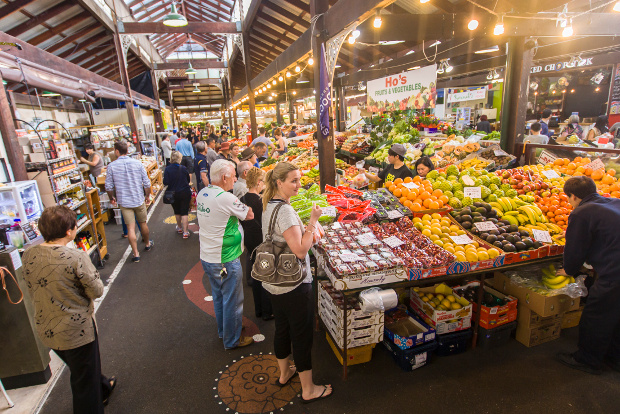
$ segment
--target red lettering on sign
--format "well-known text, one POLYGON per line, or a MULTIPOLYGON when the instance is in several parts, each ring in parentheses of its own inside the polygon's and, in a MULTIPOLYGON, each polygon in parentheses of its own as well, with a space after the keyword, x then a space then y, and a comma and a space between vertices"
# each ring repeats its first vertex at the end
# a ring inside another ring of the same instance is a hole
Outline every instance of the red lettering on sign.
POLYGON ((407 80, 406 76, 400 75, 399 74, 400 83, 402 84, 406 84, 407 80))

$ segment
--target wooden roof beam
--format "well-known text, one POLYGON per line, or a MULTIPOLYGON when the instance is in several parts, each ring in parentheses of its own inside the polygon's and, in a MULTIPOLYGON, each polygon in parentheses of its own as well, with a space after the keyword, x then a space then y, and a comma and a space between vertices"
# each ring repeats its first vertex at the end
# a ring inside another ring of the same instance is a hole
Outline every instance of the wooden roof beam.
POLYGON ((59 57, 66 59, 71 61, 77 57, 79 53, 84 51, 90 46, 97 43, 102 41, 109 40, 110 36, 104 36, 92 35, 92 36, 81 42, 74 48, 58 54, 59 57))
POLYGON ((14 13, 19 11, 30 4, 36 0, 16 0, 0 8, 0 19, 7 17, 14 13))
MULTIPOLYGON (((100 61, 100 57, 101 58, 106 55, 111 55, 110 52, 114 47, 114 43, 109 41, 109 43, 99 51, 88 54, 82 55, 77 58, 72 63, 82 66, 86 66, 87 62, 92 61, 100 61)), ((113 56, 116 53, 112 53, 113 56)))
POLYGON ((37 46, 42 43, 57 35, 61 35, 63 31, 75 26, 85 20, 91 18, 91 14, 87 11, 83 11, 77 15, 48 30, 47 31, 28 40, 30 44, 37 46))
MULTIPOLYGON (((214 17, 217 21, 217 19, 221 19, 224 21, 230 21, 230 12, 226 13, 222 13, 216 10, 199 7, 199 5, 197 4, 187 2, 185 5, 186 11, 190 9, 196 12, 200 16, 206 14, 211 17, 214 17)), ((203 19, 198 21, 204 21, 203 19)))
POLYGON ((304 2, 300 0, 285 0, 288 4, 299 9, 300 10, 307 13, 310 13, 310 6, 304 2))
POLYGON ((73 7, 78 6, 70 0, 65 0, 63 2, 53 6, 34 17, 12 29, 6 32, 8 34, 11 36, 18 36, 35 27, 60 14, 68 10, 73 7))
POLYGON ((144 10, 145 13, 139 16, 137 15, 142 13, 141 9, 134 12, 132 10, 132 15, 138 20, 142 21, 146 19, 151 20, 151 16, 155 16, 162 10, 164 10, 166 15, 169 13, 170 3, 165 1, 161 1, 161 4, 155 8, 151 10, 144 10))
POLYGON ((94 32, 98 33, 102 30, 105 30, 102 26, 96 23, 82 29, 75 33, 70 36, 65 37, 64 39, 52 45, 45 49, 48 53, 53 53, 58 50, 59 50, 68 45, 75 42, 79 39, 85 36, 94 32))
MULTIPOLYGON (((192 66, 196 69, 222 69, 227 67, 227 62, 216 60, 218 59, 200 59, 198 60, 191 60, 192 66)), ((186 69, 191 61, 189 60, 175 60, 170 62, 158 63, 154 63, 154 70, 169 70, 186 69)))
POLYGON ((268 27, 257 20, 260 19, 264 20, 278 27, 282 26, 283 32, 289 32, 297 38, 303 34, 303 32, 295 28, 296 23, 294 22, 290 25, 285 25, 280 21, 265 13, 261 10, 257 15, 257 18, 253 24, 258 26, 256 27, 268 27))
POLYGON ((301 18, 293 13, 273 3, 269 0, 263 0, 264 7, 268 8, 274 12, 306 28, 310 27, 310 23, 301 18))

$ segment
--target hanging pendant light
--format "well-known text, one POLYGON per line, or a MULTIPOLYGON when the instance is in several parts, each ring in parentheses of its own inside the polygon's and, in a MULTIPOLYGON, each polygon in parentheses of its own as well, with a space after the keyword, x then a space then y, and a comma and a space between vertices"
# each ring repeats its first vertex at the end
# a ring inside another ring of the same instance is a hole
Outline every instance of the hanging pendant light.
POLYGON ((309 79, 304 76, 303 71, 299 76, 297 80, 296 81, 297 84, 309 83, 309 79))
POLYGON ((193 75, 197 74, 197 70, 192 67, 191 61, 190 60, 188 68, 186 69, 185 74, 189 75, 193 75))
POLYGON ((196 84, 192 92, 195 93, 199 93, 202 91, 198 88, 198 84, 197 86, 196 84))
POLYGON ((177 12, 176 5, 173 0, 171 7, 171 13, 165 16, 163 20, 163 25, 170 27, 183 27, 188 25, 187 19, 182 15, 177 12))
POLYGON ((60 96, 61 94, 55 92, 47 91, 43 91, 41 94, 41 96, 48 97, 60 96))

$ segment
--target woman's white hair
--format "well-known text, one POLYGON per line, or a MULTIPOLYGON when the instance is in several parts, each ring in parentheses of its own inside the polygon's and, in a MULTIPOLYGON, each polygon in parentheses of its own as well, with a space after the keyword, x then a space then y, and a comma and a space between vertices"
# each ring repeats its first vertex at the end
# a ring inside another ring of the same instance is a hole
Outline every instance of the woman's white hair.
POLYGON ((229 161, 221 159, 217 159, 212 165, 210 169, 210 177, 212 181, 221 182, 224 176, 229 175, 235 175, 235 166, 229 161))

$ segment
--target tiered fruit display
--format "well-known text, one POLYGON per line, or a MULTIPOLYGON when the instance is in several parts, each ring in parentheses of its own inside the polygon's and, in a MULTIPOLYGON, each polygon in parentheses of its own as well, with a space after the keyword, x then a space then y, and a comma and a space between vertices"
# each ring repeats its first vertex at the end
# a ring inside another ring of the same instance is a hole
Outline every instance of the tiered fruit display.
POLYGON ((457 310, 462 308, 464 306, 458 301, 462 301, 465 299, 456 297, 451 293, 445 295, 441 293, 436 292, 435 294, 431 293, 425 293, 420 291, 420 288, 416 287, 415 286, 414 291, 420 296, 421 300, 431 305, 435 310, 440 311, 457 310))
POLYGON ((412 177, 408 177, 403 180, 399 178, 392 182, 385 182, 385 186, 393 195, 397 197, 404 206, 415 212, 426 210, 435 210, 443 208, 448 202, 448 198, 441 189, 437 188, 434 189, 432 183, 427 180, 423 180, 420 176, 412 177))
POLYGON ((545 286, 549 289, 560 289, 564 287, 570 283, 575 283, 575 279, 571 276, 557 275, 556 270, 553 264, 552 264, 545 268, 542 269, 543 276, 542 281, 545 286))
POLYGON ((615 198, 620 198, 620 184, 616 175, 616 170, 613 168, 607 168, 603 167, 595 170, 586 166, 593 161, 589 158, 576 157, 572 162, 568 158, 557 159, 551 164, 532 166, 529 168, 535 168, 541 173, 545 170, 553 170, 560 174, 567 175, 559 182, 553 185, 561 191, 563 187, 563 183, 571 176, 588 176, 592 178, 596 184, 600 194, 605 195, 609 195, 615 198))
POLYGON ((488 203, 497 211, 498 217, 512 225, 518 226, 520 230, 524 230, 533 235, 533 229, 548 231, 550 235, 561 234, 564 230, 555 223, 550 223, 548 218, 538 206, 530 203, 534 201, 534 196, 520 195, 521 198, 513 198, 503 197, 499 198, 497 202, 488 203))
MULTIPOLYGON (((422 217, 413 218, 414 226, 438 246, 455 255, 457 261, 468 262, 474 262, 484 260, 493 259, 502 253, 495 248, 489 248, 480 245, 480 243, 474 240, 470 244, 464 245, 460 245, 455 243, 449 236, 457 236, 466 235, 466 231, 462 229, 451 221, 448 217, 442 216, 437 213, 431 215, 426 214, 422 217)), ((464 209, 465 212, 472 212, 468 209, 464 209)))

